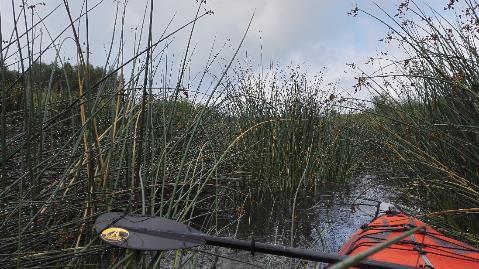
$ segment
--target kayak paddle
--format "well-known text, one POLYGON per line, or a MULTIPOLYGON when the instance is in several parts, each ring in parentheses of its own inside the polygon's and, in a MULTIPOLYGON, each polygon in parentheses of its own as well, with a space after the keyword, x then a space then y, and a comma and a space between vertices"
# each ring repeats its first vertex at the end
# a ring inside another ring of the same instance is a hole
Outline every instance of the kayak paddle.
MULTIPOLYGON (((255 242, 255 239, 249 241, 218 237, 208 235, 204 234, 197 230, 179 222, 164 218, 130 214, 119 212, 111 212, 100 215, 95 222, 96 231, 104 241, 114 246, 136 250, 154 250, 159 251, 181 249, 194 247, 206 244, 207 245, 250 251, 253 255, 255 252, 276 255, 327 263, 333 263, 340 262, 348 258, 348 256, 331 253, 320 252, 304 249, 281 246, 255 242)), ((369 260, 363 260, 354 266, 359 268, 378 269, 410 269, 411 267, 404 266, 396 264, 369 260)))

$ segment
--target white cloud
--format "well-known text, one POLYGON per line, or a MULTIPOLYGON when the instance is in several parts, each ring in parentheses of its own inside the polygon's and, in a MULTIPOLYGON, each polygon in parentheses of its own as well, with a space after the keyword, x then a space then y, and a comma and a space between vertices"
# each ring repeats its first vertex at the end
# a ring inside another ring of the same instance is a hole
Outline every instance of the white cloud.
MULTIPOLYGON (((336 1, 298 0, 208 0, 202 9, 213 10, 216 14, 203 18, 198 22, 192 39, 195 49, 191 65, 191 73, 196 74, 204 68, 211 46, 216 38, 214 51, 219 51, 225 44, 219 64, 213 71, 218 75, 231 56, 245 30, 250 17, 255 9, 256 14, 252 27, 239 57, 243 57, 246 50, 254 68, 259 68, 260 48, 263 47, 263 64, 267 65, 271 58, 285 65, 291 62, 305 64, 311 73, 327 67, 329 71, 326 75, 328 80, 342 79, 351 82, 351 77, 344 73, 346 62, 362 63, 367 56, 374 56, 380 45, 377 40, 385 34, 386 28, 373 20, 364 16, 353 18, 345 14, 356 4, 353 0, 336 1)), ((91 61, 97 65, 104 65, 107 54, 105 50, 109 47, 114 23, 116 5, 124 1, 103 0, 102 4, 90 14, 90 25, 91 61)), ((174 1, 154 1, 154 39, 159 38, 171 18, 175 15, 174 21, 167 32, 174 30, 193 18, 199 2, 192 0, 176 0, 174 1)), ((138 37, 148 0, 129 0, 125 18, 125 59, 132 57, 135 33, 138 37)), ((174 59, 177 65, 172 67, 174 71, 178 69, 185 49, 190 27, 175 35, 175 41, 169 49, 169 60, 174 59)), ((64 7, 62 7, 46 20, 47 26, 54 36, 69 24, 64 7)), ((10 34, 13 28, 10 7, 10 0, 0 0, 4 39, 10 34)), ((35 9, 44 16, 62 0, 49 0, 46 7, 40 6, 35 9)), ((73 42, 68 41, 63 49, 64 56, 75 59, 75 47, 73 42)), ((79 16, 83 1, 71 0, 70 4, 73 17, 79 16)), ((379 2, 389 11, 394 11, 398 1, 379 2)), ((118 51, 119 31, 115 34, 114 53, 118 51)), ((146 47, 146 27, 143 32, 141 49, 146 47)), ((80 26, 81 39, 85 41, 84 20, 80 26)), ((44 55, 43 60, 53 59, 54 52, 44 55)), ((122 4, 119 8, 117 31, 121 20, 122 4)), ((366 9, 372 9, 374 4, 362 2, 366 9)), ((72 31, 68 30, 61 39, 72 36, 72 31)), ((16 0, 18 14, 21 1, 16 0)), ((433 0, 435 4, 444 2, 437 0, 433 0)), ((97 1, 89 0, 91 6, 97 1)), ((43 37, 44 43, 49 39, 43 37)))

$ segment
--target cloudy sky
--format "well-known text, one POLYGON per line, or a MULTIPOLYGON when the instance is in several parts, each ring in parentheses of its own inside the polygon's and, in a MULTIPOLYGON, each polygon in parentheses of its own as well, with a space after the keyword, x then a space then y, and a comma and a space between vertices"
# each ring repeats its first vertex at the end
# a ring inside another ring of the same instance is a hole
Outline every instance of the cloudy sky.
MULTIPOLYGON (((246 54, 253 69, 260 70, 261 61, 267 67, 272 60, 279 66, 300 65, 309 73, 319 72, 323 67, 327 69, 326 77, 328 81, 341 80, 351 82, 352 75, 343 73, 347 63, 355 62, 360 64, 379 51, 389 49, 378 40, 384 37, 388 29, 368 16, 351 17, 345 14, 357 5, 376 14, 381 13, 372 1, 341 0, 208 0, 202 5, 200 13, 210 9, 215 14, 206 16, 198 22, 192 38, 191 61, 189 71, 189 79, 204 68, 212 47, 214 52, 221 52, 217 65, 222 67, 232 55, 242 36, 253 13, 255 14, 252 25, 238 58, 238 62, 245 62, 246 54)), ((91 62, 95 65, 104 66, 106 61, 110 44, 113 37, 113 50, 110 62, 118 52, 121 18, 125 5, 125 60, 132 56, 135 42, 139 37, 144 14, 149 4, 147 0, 88 0, 89 8, 100 2, 90 13, 90 32, 91 62)), ((154 0, 153 40, 159 39, 165 30, 168 34, 194 18, 199 3, 194 0, 154 0)), ((69 23, 62 0, 38 0, 27 2, 27 5, 35 5, 34 22, 51 11, 58 5, 62 5, 41 24, 36 27, 35 31, 37 51, 41 43, 44 48, 49 41, 48 33, 55 38, 69 23)), ((191 26, 171 37, 168 55, 172 63, 180 63, 184 53, 191 26)), ((3 40, 8 40, 13 29, 12 8, 11 0, 0 0, 0 10, 2 18, 3 40)), ((60 54, 64 60, 76 61, 72 30, 67 30, 55 44, 63 43, 60 54)), ((77 17, 85 8, 85 1, 69 0, 73 18, 77 17)), ((394 14, 400 1, 394 0, 384 0, 376 2, 387 11, 394 14)), ((439 10, 446 4, 446 0, 430 0, 426 2, 439 10)), ((83 19, 78 26, 80 39, 86 41, 85 23, 83 19)), ((52 61, 55 54, 54 50, 50 50, 41 58, 45 61, 52 61)), ((15 10, 17 14, 21 11, 22 0, 14 0, 15 10)), ((146 40, 147 29, 144 29, 142 39, 146 40)), ((26 28, 21 20, 20 33, 26 28)), ((27 16, 30 23, 31 9, 28 9, 27 16)), ((142 41, 140 48, 145 48, 146 42, 142 41)), ((9 62, 15 61, 15 57, 10 57, 9 62)), ((11 47, 10 54, 16 50, 11 47)))

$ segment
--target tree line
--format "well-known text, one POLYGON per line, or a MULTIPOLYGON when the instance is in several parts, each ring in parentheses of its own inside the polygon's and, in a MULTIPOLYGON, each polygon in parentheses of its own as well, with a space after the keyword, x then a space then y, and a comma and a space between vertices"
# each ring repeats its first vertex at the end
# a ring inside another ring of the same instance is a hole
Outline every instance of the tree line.
MULTIPOLYGON (((31 66, 25 73, 24 78, 21 71, 11 69, 5 65, 0 65, 0 87, 1 91, 6 91, 6 100, 0 99, 0 107, 5 106, 7 112, 14 111, 22 109, 24 90, 23 88, 25 84, 32 90, 34 96, 42 95, 49 88, 54 94, 61 95, 68 95, 74 98, 78 96, 80 84, 79 77, 83 79, 87 73, 89 85, 93 85, 102 79, 107 72, 103 68, 90 65, 85 66, 73 65, 67 62, 61 65, 53 63, 48 64, 41 62, 34 62, 31 66)), ((105 81, 105 85, 113 86, 117 79, 116 73, 105 81)))

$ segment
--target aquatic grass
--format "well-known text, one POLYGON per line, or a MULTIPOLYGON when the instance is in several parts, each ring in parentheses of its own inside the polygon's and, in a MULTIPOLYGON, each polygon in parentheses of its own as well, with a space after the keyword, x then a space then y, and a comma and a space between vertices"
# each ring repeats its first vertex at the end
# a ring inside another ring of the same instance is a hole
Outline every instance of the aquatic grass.
MULTIPOLYGON (((391 15, 382 10, 382 17, 360 9, 355 10, 354 14, 361 12, 376 19, 391 31, 384 40, 398 45, 406 55, 403 60, 393 59, 388 60, 389 67, 371 75, 360 73, 358 81, 358 89, 369 90, 376 94, 372 108, 363 108, 369 116, 368 123, 372 130, 371 134, 380 144, 384 155, 392 157, 383 165, 404 176, 397 180, 391 177, 391 183, 400 188, 403 202, 431 212, 478 208, 479 189, 478 172, 479 163, 478 102, 477 86, 479 83, 476 65, 479 59, 477 52, 477 9, 473 1, 466 1, 446 6, 445 11, 454 7, 462 13, 453 19, 446 19, 445 15, 413 1, 408 1, 400 4, 397 15, 391 15)), ((441 226, 447 226, 450 233, 468 232, 466 238, 477 242, 478 220, 477 214, 447 215, 437 215, 431 214, 431 221, 441 226)))
MULTIPOLYGON (((72 165, 73 165, 71 171, 67 170, 58 182, 58 188, 51 189, 50 184, 53 183, 51 178, 45 178, 44 171, 52 169, 52 164, 62 161, 54 154, 52 159, 48 160, 44 169, 38 172, 38 176, 40 180, 41 184, 32 182, 26 186, 29 188, 37 187, 40 189, 40 193, 36 193, 27 189, 28 192, 34 195, 35 199, 42 199, 42 197, 50 197, 50 201, 45 206, 37 207, 33 201, 25 203, 30 204, 29 208, 34 211, 39 210, 40 215, 37 213, 35 217, 29 222, 35 221, 35 226, 39 225, 38 221, 46 221, 48 226, 53 227, 52 232, 58 230, 54 225, 55 222, 63 223, 60 227, 66 224, 63 219, 53 220, 53 216, 47 217, 44 216, 40 217, 41 215, 50 214, 49 212, 55 212, 54 215, 66 216, 67 212, 70 211, 85 212, 80 215, 80 219, 76 222, 82 224, 76 228, 81 228, 74 233, 79 233, 75 241, 77 246, 81 244, 82 241, 88 240, 88 233, 85 234, 87 237, 82 236, 85 231, 85 223, 91 220, 92 215, 91 213, 93 208, 92 203, 97 202, 101 202, 105 198, 100 198, 105 195, 100 193, 95 193, 96 191, 94 187, 96 178, 100 176, 97 172, 104 171, 101 162, 102 158, 101 155, 101 148, 102 146, 99 142, 100 137, 95 130, 95 115, 98 111, 93 111, 86 109, 89 100, 93 100, 93 97, 83 93, 82 91, 83 87, 82 79, 80 76, 78 80, 80 83, 80 91, 78 95, 86 99, 76 99, 80 101, 80 117, 82 126, 71 126, 76 128, 80 127, 80 132, 75 132, 80 135, 77 139, 70 140, 73 141, 77 140, 77 145, 80 140, 83 140, 84 148, 84 153, 78 154, 74 149, 72 152, 73 156, 72 165), (82 202, 80 204, 76 204, 72 201, 68 202, 71 206, 66 206, 67 211, 57 209, 53 211, 47 209, 52 206, 52 202, 57 203, 67 202, 71 193, 73 193, 73 197, 80 195, 78 202, 82 202), (81 190, 83 189, 82 185, 85 181, 82 179, 83 169, 87 165, 87 174, 90 182, 86 190, 81 190), (94 154, 91 149, 94 144, 98 154, 96 157, 98 170, 97 168, 95 173, 94 170, 92 160, 94 154), (89 198, 85 200, 86 204, 84 204, 85 208, 81 209, 83 204, 82 200, 81 193, 87 193, 89 198), (63 193, 59 201, 57 194, 63 193), (46 193, 50 191, 55 191, 50 195, 46 193), (67 187, 61 192, 57 192, 65 187, 67 187), (63 185, 68 182, 69 182, 67 186, 63 185), (46 180, 47 185, 43 184, 46 180), (101 197, 99 198, 94 198, 94 196, 101 197)), ((19 195, 19 200, 18 205, 14 211, 18 211, 18 220, 19 226, 18 231, 21 237, 28 238, 27 235, 34 236, 30 231, 30 225, 23 226, 23 219, 26 217, 22 208, 22 200, 28 201, 32 199, 25 199, 24 192, 20 190, 19 195)), ((54 125, 46 126, 42 124, 42 128, 40 128, 39 134, 42 141, 47 137, 52 137, 51 132, 54 125)), ((43 246, 35 244, 29 246, 21 243, 19 236, 18 248, 23 249, 18 253, 26 251, 26 249, 38 246, 38 247, 45 248, 48 244, 43 246)), ((19 181, 15 181, 12 183, 18 185, 21 190, 24 185, 22 178, 27 178, 31 176, 33 177, 33 173, 29 173, 31 175, 21 176, 19 181)), ((115 129, 119 118, 118 113, 120 109, 117 101, 115 108, 115 129)), ((43 116, 47 115, 50 108, 47 104, 43 108, 43 116)), ((6 155, 6 149, 7 142, 4 142, 3 156, 4 164, 6 155)), ((3 166, 2 173, 6 173, 11 166, 7 167, 3 166)), ((43 142, 39 149, 40 154, 44 154, 43 142)), ((50 258, 56 262, 57 264, 63 260, 57 259, 53 256, 50 258)), ((77 256, 81 253, 76 251, 65 257, 72 255, 77 256)), ((18 258, 18 266, 22 266, 23 260, 18 258)), ((10 220, 6 220, 3 224, 4 225, 10 226, 10 220)), ((38 165, 45 164, 45 162, 36 162, 38 165)), ((30 137, 27 132, 26 138, 30 141, 30 137)), ((28 94, 24 94, 24 99, 28 98, 28 94)), ((45 260, 37 260, 37 262, 45 262, 45 260)), ((3 98, 2 104, 5 104, 5 98, 3 98)), ((29 106, 25 104, 26 112, 29 106)), ((2 110, 2 114, 5 115, 5 109, 2 110)), ((49 93, 47 93, 46 98, 49 99, 49 93)), ((121 133, 124 129, 122 128, 118 131, 121 133)), ((9 262, 8 261, 4 264, 8 266, 9 262)), ((69 150, 69 145, 68 147, 64 148, 69 150)), ((61 150, 62 146, 57 148, 61 150)), ((33 124, 28 123, 31 127, 33 124)), ((49 102, 41 102, 46 104, 49 102)), ((144 209, 144 201, 142 206, 144 209)), ((40 239, 37 235, 36 239, 40 239)), ((41 242, 44 240, 39 240, 37 241, 41 242)), ((135 101, 130 99, 130 101, 136 102, 135 101)), ((131 110, 130 115, 133 115, 131 110)), ((20 42, 19 38, 16 39, 20 42)), ((42 97, 38 100, 41 101, 42 97)), ((6 91, 2 91, 3 94, 6 91)), ((105 147, 103 150, 107 150, 105 147)), ((27 262, 26 264, 32 264, 27 262)), ((109 192, 108 190, 105 194, 109 192)))
POLYGON ((342 102, 331 93, 332 89, 322 84, 322 78, 317 78, 312 81, 307 81, 307 76, 299 70, 291 69, 289 73, 272 69, 269 74, 273 79, 257 79, 250 73, 239 75, 240 81, 230 84, 238 86, 232 88, 224 103, 225 109, 239 129, 247 128, 257 122, 271 120, 270 124, 265 125, 248 135, 241 145, 242 159, 238 160, 248 172, 252 173, 257 189, 278 193, 283 192, 290 193, 292 198, 301 178, 306 177, 305 188, 314 189, 321 183, 331 181, 335 182, 345 180, 355 173, 356 165, 354 158, 357 154, 359 149, 353 142, 353 134, 358 126, 348 120, 348 116, 341 116, 336 109, 337 105, 342 102), (305 157, 310 149, 312 153, 311 159, 311 168, 306 175, 302 174, 308 162, 305 157))
MULTIPOLYGON (((262 195, 269 195, 292 206, 289 243, 294 245, 296 209, 311 190, 316 191, 333 182, 344 183, 362 167, 362 135, 372 133, 363 125, 365 118, 372 125, 383 125, 394 135, 392 123, 382 118, 375 121, 363 115, 354 114, 343 108, 345 100, 336 96, 333 86, 324 84, 321 74, 313 80, 296 67, 289 70, 270 69, 268 77, 237 64, 237 58, 251 23, 228 61, 220 62, 227 43, 217 52, 213 46, 195 90, 183 88, 183 81, 195 52, 190 42, 196 28, 209 12, 201 13, 202 1, 198 3, 196 15, 174 30, 166 26, 161 36, 154 39, 153 1, 146 2, 143 18, 132 42, 133 55, 125 51, 125 19, 130 2, 116 2, 115 22, 105 64, 99 69, 90 65, 89 47, 94 43, 87 35, 93 19, 91 12, 101 1, 92 6, 90 1, 84 1, 85 9, 75 17, 66 0, 61 7, 69 16, 66 28, 57 36, 51 36, 39 15, 36 22, 17 16, 16 23, 26 25, 24 30, 17 29, 16 38, 11 38, 17 47, 16 51, 0 56, 3 64, 0 80, 2 88, 2 124, 13 128, 2 128, 2 189, 0 193, 0 229, 7 231, 0 244, 1 253, 12 253, 0 257, 0 262, 7 267, 40 267, 45 265, 70 268, 93 267, 131 268, 175 266, 194 266, 203 262, 214 265, 217 261, 199 254, 210 253, 210 249, 164 252, 137 252, 112 249, 100 241, 92 226, 97 215, 107 211, 118 210, 166 217, 186 222, 214 234, 236 234, 244 217, 246 203, 253 208, 266 200, 262 195), (179 62, 168 53, 168 47, 179 45, 172 39, 179 31, 189 31, 188 41, 179 62), (78 60, 75 64, 63 61, 61 36, 68 33, 74 42, 78 60), (34 27, 43 27, 51 42, 41 51, 33 53, 36 43, 32 43, 34 27), (48 51, 53 51, 57 58, 53 64, 40 63, 41 56, 48 51), (222 67, 220 74, 208 82, 214 64, 222 67), (25 61, 14 60, 15 56, 30 51, 25 61), (178 66, 178 80, 172 78, 173 66, 178 66), (19 100, 7 108, 5 99, 19 100), (20 64, 26 64, 22 69, 14 70, 20 64), (154 83, 154 79, 160 79, 158 88, 154 83), (32 159, 30 165, 26 160, 30 154, 32 159)), ((405 146, 418 159, 429 153, 421 147, 408 145, 411 139, 400 134, 401 144, 385 139, 382 145, 392 151, 405 146)), ((422 113, 420 107, 410 106, 411 114, 422 113)), ((399 106, 383 105, 384 109, 395 111, 399 106)), ((455 182, 461 182, 457 174, 449 173, 455 182)), ((213 255, 221 255, 215 248, 213 255)), ((55 14, 55 6, 49 14, 55 14)))
MULTIPOLYGON (((101 77, 94 80, 95 71, 90 68, 87 48, 84 55, 80 35, 71 26, 78 54, 79 64, 73 67, 65 62, 60 69, 54 62, 52 68, 30 59, 28 67, 23 68, 19 76, 24 82, 21 90, 27 90, 25 82, 30 77, 34 77, 33 110, 25 102, 23 111, 38 120, 25 122, 33 129, 31 135, 17 128, 11 131, 14 136, 4 135, 2 173, 9 174, 9 180, 2 181, 2 220, 1 227, 9 230, 1 245, 2 251, 13 253, 0 258, 6 267, 30 267, 37 266, 82 267, 91 264, 104 264, 111 262, 112 267, 158 265, 171 262, 169 253, 139 255, 133 252, 124 252, 118 260, 110 248, 101 243, 91 229, 95 217, 102 212, 115 209, 169 216, 181 220, 205 219, 205 225, 217 223, 218 213, 226 209, 218 207, 218 202, 225 193, 219 178, 223 164, 231 152, 212 143, 217 137, 216 126, 207 127, 201 123, 210 122, 209 117, 218 114, 206 104, 194 104, 178 98, 170 100, 166 90, 160 98, 152 93, 152 77, 160 65, 152 62, 164 59, 165 50, 158 45, 186 26, 204 17, 208 12, 198 15, 190 22, 153 43, 151 35, 153 25, 150 18, 149 31, 146 49, 142 50, 141 34, 135 41, 135 54, 129 59, 104 67, 101 77), (14 168, 17 163, 23 164, 28 156, 20 155, 22 149, 29 147, 30 142, 34 153, 31 172, 14 168), (28 74, 34 72, 33 62, 41 69, 50 70, 48 86, 43 87, 41 78, 28 74), (52 87, 58 80, 57 72, 63 73, 65 90, 52 87), (123 69, 128 64, 135 66, 129 79, 125 80, 123 69), (21 150, 15 150, 15 143, 19 141, 21 150), (141 99, 135 89, 142 89, 141 99), (144 77, 143 84, 138 83, 140 76, 144 77), (179 170, 176 164, 180 162, 184 164, 179 170), (16 202, 12 202, 12 196, 18 196, 16 202)), ((85 3, 86 12, 74 19, 67 0, 63 4, 73 27, 82 17, 87 21, 91 8, 85 3)), ((16 119, 5 117, 5 124, 17 127, 16 119)), ((25 49, 20 43, 25 41, 17 33, 18 53, 25 49)), ((117 58, 123 58, 123 38, 119 45, 117 58)), ((178 265, 184 253, 178 251, 173 263, 178 265)), ((220 91, 221 81, 228 71, 226 67, 215 88, 220 91)), ((4 97, 2 103, 2 115, 8 115, 4 105, 4 97)), ((61 58, 60 51, 54 44, 57 57, 61 58)), ((25 93, 21 97, 25 101, 29 94, 25 93)), ((234 55, 235 57, 241 47, 242 40, 234 55)), ((126 3, 122 12, 125 17, 126 3)), ((57 39, 50 36, 52 43, 57 39)), ((118 29, 123 32, 123 25, 118 29)))

